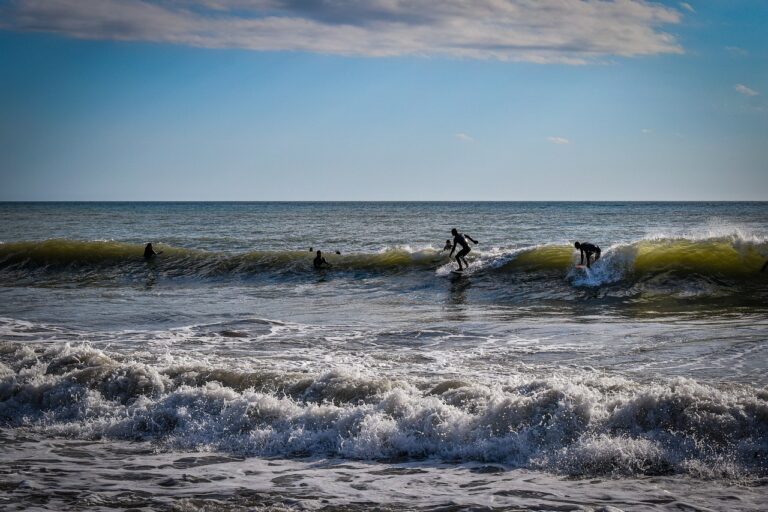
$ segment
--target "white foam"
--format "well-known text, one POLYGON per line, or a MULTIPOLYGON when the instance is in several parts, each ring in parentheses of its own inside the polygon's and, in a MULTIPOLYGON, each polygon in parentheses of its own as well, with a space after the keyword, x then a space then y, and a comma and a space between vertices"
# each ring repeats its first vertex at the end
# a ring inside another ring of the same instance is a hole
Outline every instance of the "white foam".
POLYGON ((747 386, 718 389, 686 378, 645 384, 583 371, 577 376, 517 375, 495 384, 382 378, 360 366, 317 374, 213 367, 203 361, 193 368, 174 358, 174 367, 164 367, 132 360, 82 344, 44 347, 15 345, 15 350, 4 352, 0 375, 0 421, 7 427, 36 428, 49 434, 86 439, 144 439, 170 450, 216 450, 241 455, 326 455, 362 459, 402 457, 435 457, 446 460, 485 461, 572 474, 651 474, 687 471, 716 459, 732 460, 731 474, 762 474, 768 450, 762 438, 768 411, 764 396, 747 386))

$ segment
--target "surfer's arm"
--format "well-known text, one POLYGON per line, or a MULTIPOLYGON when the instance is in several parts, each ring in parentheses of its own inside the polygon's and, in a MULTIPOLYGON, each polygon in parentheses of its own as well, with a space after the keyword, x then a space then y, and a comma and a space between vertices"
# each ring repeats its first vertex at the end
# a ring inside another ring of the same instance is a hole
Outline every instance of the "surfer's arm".
POLYGON ((479 242, 471 237, 470 235, 466 234, 465 233, 466 238, 467 238, 475 244, 477 245, 479 242))
POLYGON ((580 249, 580 264, 583 265, 584 263, 584 250, 582 249, 580 249))

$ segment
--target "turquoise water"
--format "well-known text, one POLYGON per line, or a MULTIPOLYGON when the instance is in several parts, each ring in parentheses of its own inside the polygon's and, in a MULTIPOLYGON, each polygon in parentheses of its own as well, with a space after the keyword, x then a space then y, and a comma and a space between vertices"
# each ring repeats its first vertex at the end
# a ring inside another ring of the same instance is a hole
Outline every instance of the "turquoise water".
POLYGON ((243 498, 237 489, 296 499, 308 506, 358 507, 355 503, 393 503, 375 475, 390 474, 394 485, 410 486, 415 474, 425 475, 421 491, 399 495, 394 504, 559 508, 575 495, 578 507, 648 508, 660 485, 669 491, 669 503, 730 508, 736 495, 742 509, 759 509, 768 468, 768 314, 768 272, 759 272, 768 257, 768 203, 2 203, 0 217, 0 450, 18 469, 3 481, 10 504, 46 503, 48 508, 99 506, 129 508, 119 493, 152 492, 147 506, 195 509, 215 492, 222 506, 264 506, 267 498, 243 498), (465 275, 455 276, 443 246, 453 226, 477 239, 465 275), (600 245, 603 257, 589 270, 577 269, 576 239, 600 245), (323 251, 332 268, 314 270, 310 248, 323 251), (147 263, 141 255, 147 241, 164 253, 147 263), (60 473, 42 480, 34 468, 55 466, 60 473), (183 484, 188 474, 217 486, 183 484), (114 480, 135 481, 140 473, 140 485, 113 487, 114 480), (309 481, 311 494, 289 483, 309 481), (126 470, 117 462, 122 456, 134 461, 126 470), (469 483, 488 492, 466 492, 469 483))

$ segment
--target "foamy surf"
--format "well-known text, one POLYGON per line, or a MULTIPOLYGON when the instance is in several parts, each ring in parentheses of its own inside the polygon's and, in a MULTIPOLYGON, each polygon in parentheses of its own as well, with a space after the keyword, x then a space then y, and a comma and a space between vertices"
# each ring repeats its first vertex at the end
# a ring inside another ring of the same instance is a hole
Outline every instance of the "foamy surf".
POLYGON ((492 462, 514 467, 580 476, 686 474, 735 478, 765 476, 768 471, 768 390, 746 386, 717 387, 682 378, 643 384, 622 378, 582 372, 579 376, 508 376, 498 383, 420 379, 393 380, 366 372, 340 370, 322 374, 232 370, 216 365, 169 361, 164 364, 133 361, 121 355, 82 345, 45 346, 4 344, 0 356, 0 420, 5 428, 23 428, 49 435, 88 440, 100 439, 149 441, 162 450, 211 450, 236 456, 337 457, 359 460, 422 459, 492 462))

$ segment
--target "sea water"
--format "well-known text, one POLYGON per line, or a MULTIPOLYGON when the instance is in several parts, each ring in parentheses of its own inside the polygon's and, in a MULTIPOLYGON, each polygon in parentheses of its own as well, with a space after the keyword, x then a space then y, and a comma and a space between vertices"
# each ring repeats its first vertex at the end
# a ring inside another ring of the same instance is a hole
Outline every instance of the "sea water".
POLYGON ((768 256, 768 203, 343 203, 0 203, 0 508, 61 510, 126 509, 196 510, 295 509, 354 510, 379 509, 694 510, 760 510, 768 493, 768 271, 760 271, 768 256), (463 276, 449 273, 455 266, 442 249, 453 227, 476 238, 463 276), (603 256, 588 269, 577 269, 576 240, 600 245, 603 256), (319 249, 331 266, 317 271, 311 261, 319 249), (148 261, 141 256, 147 241, 163 254, 148 261))

